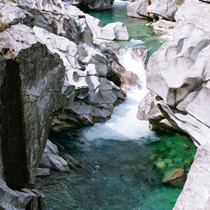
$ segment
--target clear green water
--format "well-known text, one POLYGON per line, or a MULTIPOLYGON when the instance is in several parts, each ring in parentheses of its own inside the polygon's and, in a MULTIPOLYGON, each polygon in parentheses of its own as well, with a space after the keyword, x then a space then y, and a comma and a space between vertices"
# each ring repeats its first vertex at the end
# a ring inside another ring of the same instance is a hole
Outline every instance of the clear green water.
MULTIPOLYGON (((145 25, 145 24, 149 22, 148 20, 140 19, 129 17, 127 15, 126 2, 116 2, 111 10, 101 11, 93 11, 89 12, 89 14, 101 20, 104 24, 108 24, 108 23, 120 21, 124 23, 127 27, 130 39, 131 40, 140 40, 144 42, 143 44, 146 46, 153 52, 159 48, 162 43, 161 42, 156 39, 158 39, 158 35, 153 32, 152 28, 149 27, 145 25)), ((119 42, 121 45, 126 46, 130 46, 134 45, 134 42, 129 41, 131 42, 119 42)))
MULTIPOLYGON (((151 144, 151 138, 147 144, 141 144, 130 139, 127 141, 118 141, 110 139, 106 140, 98 139, 87 143, 80 135, 80 130, 73 133, 65 132, 52 138, 59 146, 61 153, 71 155, 82 163, 85 168, 78 168, 72 169, 70 173, 53 172, 49 177, 42 178, 37 179, 37 184, 46 196, 46 209, 49 210, 171 210, 173 207, 177 198, 181 191, 181 188, 165 185, 161 182, 164 176, 168 171, 178 168, 183 168, 186 174, 193 160, 195 152, 195 147, 191 141, 187 137, 176 134, 170 134, 166 133, 156 134, 156 141, 151 144)), ((149 28, 145 26, 146 20, 141 20, 133 18, 127 17, 125 4, 117 4, 111 10, 96 12, 91 12, 91 14, 99 18, 105 23, 116 21, 123 21, 127 26, 131 39, 141 39, 146 46, 150 48, 153 53, 161 44, 157 39, 157 35, 149 28)), ((120 44, 125 46, 134 45, 134 42, 120 42, 120 44)))
POLYGON ((84 168, 73 169, 70 173, 53 172, 51 176, 44 178, 38 179, 38 185, 47 197, 46 200, 48 210, 127 210, 168 210, 172 209, 178 196, 182 188, 176 188, 165 185, 161 182, 164 170, 171 167, 188 167, 189 163, 184 160, 193 159, 195 148, 191 141, 187 137, 177 134, 168 134, 157 136, 158 141, 144 145, 138 143, 133 141, 105 140, 100 139, 90 142, 83 141, 80 137, 79 132, 73 134, 65 133, 55 137, 57 144, 62 145, 62 153, 70 154, 77 159, 83 164, 84 168), (162 170, 157 169, 156 164, 160 159, 165 160, 171 159, 171 165, 162 170))

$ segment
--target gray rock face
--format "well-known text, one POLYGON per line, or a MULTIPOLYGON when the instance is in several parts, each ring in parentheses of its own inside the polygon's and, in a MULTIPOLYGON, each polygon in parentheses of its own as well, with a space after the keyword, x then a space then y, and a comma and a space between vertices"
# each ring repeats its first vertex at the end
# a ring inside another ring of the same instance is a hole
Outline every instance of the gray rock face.
POLYGON ((110 9, 112 6, 114 2, 114 0, 93 0, 95 1, 91 0, 72 0, 68 1, 66 0, 66 2, 68 2, 74 5, 79 6, 84 6, 88 8, 88 9, 95 10, 101 10, 110 9))
MULTIPOLYGON (((120 88, 121 83, 119 75, 113 67, 113 63, 118 61, 116 55, 105 47, 94 43, 93 31, 87 22, 87 18, 84 13, 77 8, 61 1, 28 1, 16 0, 17 4, 10 2, 0 3, 1 15, 0 20, 1 24, 0 43, 0 103, 1 107, 0 112, 0 126, 0 144, 0 177, 4 177, 6 184, 1 185, 0 205, 2 209, 26 209, 43 209, 42 202, 43 196, 36 192, 25 189, 23 194, 13 191, 6 186, 20 190, 24 187, 35 188, 29 183, 33 183, 37 170, 53 120, 55 130, 59 130, 103 121, 109 118, 115 105, 125 100, 125 95, 120 88), (21 199, 27 199, 19 205, 21 199)), ((42 164, 64 171, 69 170, 67 163, 47 144, 42 160, 42 164)), ((114 25, 107 25, 107 30, 114 35, 114 39, 123 39, 124 34, 127 36, 125 27, 119 23, 114 25)))
MULTIPOLYGON (((157 96, 154 101, 155 104, 159 106, 162 114, 173 124, 175 124, 180 128, 193 137, 197 143, 195 144, 209 144, 208 136, 209 132, 209 120, 206 112, 208 109, 209 81, 209 74, 210 70, 208 65, 209 61, 209 43, 210 32, 207 26, 209 23, 207 18, 203 19, 199 14, 202 10, 208 17, 209 5, 201 2, 185 2, 178 12, 176 17, 177 21, 177 26, 174 31, 172 39, 161 46, 161 47, 152 57, 149 62, 147 70, 147 84, 149 89, 157 96), (186 12, 190 8, 191 8, 190 12, 186 12), (202 26, 198 23, 202 21, 202 26), (202 105, 205 109, 199 107, 202 105)), ((147 117, 152 119, 152 115, 147 117)))
MULTIPOLYGON (((4 3, 0 2, 1 15, 0 20, 1 24, 0 41, 0 88, 1 100, 0 119, 5 119, 0 121, 1 137, 0 170, 8 186, 19 190, 26 186, 34 180, 39 162, 42 155, 49 132, 52 125, 52 116, 54 112, 53 123, 57 130, 69 128, 78 123, 79 126, 106 120, 112 113, 114 106, 125 99, 125 95, 120 88, 120 79, 118 74, 112 66, 113 62, 117 61, 117 58, 111 50, 94 43, 93 32, 87 23, 85 14, 77 8, 67 3, 60 1, 52 1, 45 2, 41 0, 35 1, 29 1, 17 0, 16 3, 8 2, 4 3), (115 78, 109 76, 114 74, 115 78)), ((63 166, 56 156, 48 159, 52 165, 62 169, 63 166)), ((117 25, 113 26, 107 26, 112 34, 121 39, 116 31, 120 31, 117 25)), ((38 201, 35 199, 32 203, 35 206, 38 201)), ((11 204, 9 202, 5 204, 0 202, 2 206, 11 204)))
POLYGON ((136 18, 147 17, 152 17, 153 15, 155 16, 165 18, 163 19, 174 21, 175 19, 175 14, 178 8, 184 1, 184 0, 140 0, 132 0, 128 2, 127 8, 127 12, 129 16, 138 17, 136 18))
POLYGON ((68 163, 61 157, 59 155, 58 149, 56 145, 54 144, 49 140, 47 140, 46 146, 40 162, 40 164, 41 166, 49 168, 60 171, 64 171, 66 172, 70 170, 68 166, 68 163))
POLYGON ((28 209, 38 210, 43 209, 44 205, 43 198, 44 200, 44 196, 42 193, 35 189, 31 190, 25 188, 20 191, 15 191, 10 189, 2 179, 0 179, 0 209, 7 210, 23 210, 27 208, 28 209))
POLYGON ((127 5, 127 12, 128 16, 136 17, 138 18, 151 16, 150 15, 148 11, 148 9, 147 9, 150 4, 150 1, 148 0, 137 0, 133 1, 129 1, 127 5))
POLYGON ((209 151, 210 121, 208 113, 209 109, 210 85, 209 81, 210 63, 209 59, 210 53, 210 31, 209 27, 210 13, 210 4, 200 2, 200 1, 193 0, 191 1, 185 1, 176 13, 176 17, 177 25, 173 31, 171 39, 160 47, 158 51, 154 53, 149 61, 147 69, 147 85, 151 93, 148 94, 139 106, 138 117, 142 119, 149 119, 153 127, 157 129, 163 127, 168 129, 172 129, 182 131, 190 135, 195 143, 198 147, 198 151, 194 162, 192 166, 186 183, 182 193, 178 199, 174 209, 208 209, 209 205, 209 199, 210 195, 207 177, 210 177, 209 168, 209 151))
POLYGON ((210 206, 210 198, 208 189, 210 188, 209 176, 210 154, 210 150, 209 146, 205 145, 198 147, 197 151, 193 164, 189 173, 188 174, 187 180, 182 192, 178 198, 175 206, 173 210, 193 209, 200 210, 204 210, 204 209, 208 210, 210 206))
POLYGON ((157 16, 160 16, 168 20, 174 20, 174 17, 176 12, 178 8, 178 4, 179 5, 184 1, 168 0, 155 0, 157 1, 152 1, 152 4, 147 8, 148 12, 149 12, 157 16))
POLYGON ((94 39, 114 40, 128 40, 129 38, 128 32, 126 26, 121 22, 116 22, 108 24, 104 26, 102 26, 103 24, 102 22, 98 20, 98 19, 86 14, 86 19, 87 23, 91 29, 92 30, 94 39))
POLYGON ((114 0, 98 0, 94 1, 90 0, 85 0, 84 3, 86 5, 91 9, 96 10, 110 9, 112 6, 114 2, 114 0))
POLYGON ((29 182, 33 182, 36 168, 38 164, 45 146, 47 136, 48 136, 51 125, 51 119, 52 111, 58 107, 58 101, 63 80, 64 71, 64 67, 59 57, 50 53, 45 46, 38 43, 33 45, 37 38, 32 39, 32 30, 26 26, 22 25, 16 25, 18 26, 13 26, 0 34, 1 40, 0 47, 2 53, 4 50, 2 46, 10 50, 3 55, 6 59, 6 67, 5 72, 6 76, 2 82, 1 95, 1 113, 3 121, 1 121, 1 127, 2 157, 4 169, 4 176, 7 183, 10 187, 19 189, 29 182), (24 30, 30 37, 26 44, 25 37, 19 37, 24 30), (23 40, 21 44, 17 43, 23 40), (17 31, 21 32, 19 35, 17 31), (20 165, 18 168, 15 166, 20 165))
POLYGON ((6 184, 11 188, 21 190, 23 187, 34 188, 30 183, 34 182, 36 169, 40 161, 51 126, 52 122, 51 118, 53 110, 58 109, 60 104, 61 90, 64 78, 64 68, 63 63, 58 55, 51 53, 44 45, 40 44, 34 34, 33 30, 29 27, 18 23, 29 13, 9 2, 8 5, 0 4, 2 15, 1 20, 3 19, 8 25, 0 35, 0 76, 0 103, 1 107, 0 112, 0 128, 0 139, 1 145, 0 162, 1 176, 5 179, 6 183, 1 181, 1 189, 0 204, 2 209, 26 209, 42 209, 43 207, 43 195, 37 192, 25 189, 24 192, 13 191, 6 186, 6 184), (7 10, 12 9, 14 12, 13 16, 7 16, 7 10))
MULTIPOLYGON (((66 78, 63 87, 64 100, 62 108, 56 112, 54 120, 54 130, 57 131, 78 126, 85 125, 107 120, 110 116, 115 105, 124 100, 125 96, 120 88, 109 77, 110 72, 114 72, 112 65, 113 61, 109 61, 108 54, 109 51, 104 55, 100 48, 94 45, 96 31, 96 27, 92 27, 92 18, 85 14, 77 8, 69 4, 58 1, 56 3, 50 2, 52 4, 45 4, 41 1, 37 1, 35 3, 19 0, 17 1, 20 5, 29 7, 38 10, 42 17, 42 24, 36 21, 35 27, 33 29, 34 32, 39 41, 44 44, 53 52, 58 53, 63 61, 66 68, 66 78)), ((129 38, 125 26, 120 23, 116 24, 109 24, 101 29, 95 24, 98 28, 97 31, 107 31, 106 36, 103 34, 98 38, 103 39, 107 39, 111 33, 111 39, 124 40, 129 38)), ((97 23, 100 21, 95 19, 97 23)))

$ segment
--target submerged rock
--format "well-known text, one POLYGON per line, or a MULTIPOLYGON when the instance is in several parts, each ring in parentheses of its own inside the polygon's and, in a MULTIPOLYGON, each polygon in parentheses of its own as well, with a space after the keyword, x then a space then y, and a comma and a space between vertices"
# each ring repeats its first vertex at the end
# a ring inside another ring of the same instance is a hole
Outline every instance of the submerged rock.
POLYGON ((167 170, 165 173, 163 177, 162 182, 168 184, 172 185, 176 187, 183 187, 183 183, 184 184, 186 180, 186 176, 185 172, 183 168, 173 168, 175 169, 167 170))
POLYGON ((37 168, 36 175, 36 177, 42 176, 46 176, 50 175, 50 169, 48 168, 37 168))

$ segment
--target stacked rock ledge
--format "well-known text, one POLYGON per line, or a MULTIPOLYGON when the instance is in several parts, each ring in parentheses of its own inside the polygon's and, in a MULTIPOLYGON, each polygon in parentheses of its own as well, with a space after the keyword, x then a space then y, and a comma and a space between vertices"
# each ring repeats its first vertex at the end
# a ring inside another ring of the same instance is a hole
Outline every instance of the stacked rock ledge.
POLYGON ((210 43, 210 32, 209 28, 210 12, 210 4, 195 0, 189 1, 186 0, 179 8, 175 16, 177 24, 169 41, 165 42, 151 57, 148 63, 147 70, 147 85, 150 93, 146 95, 139 106, 138 119, 146 119, 150 121, 152 129, 171 129, 184 132, 190 136, 198 148, 195 160, 188 175, 188 178, 181 194, 177 201, 174 209, 207 209, 209 205, 209 193, 208 182, 206 178, 209 174, 209 151, 210 121, 208 113, 209 111, 209 79, 210 65, 209 61, 210 43))
MULTIPOLYGON (((64 159, 60 158, 50 142, 45 149, 46 141, 52 126, 56 132, 66 129, 78 127, 104 121, 110 118, 114 106, 122 102, 126 96, 120 87, 121 83, 120 75, 117 71, 120 66, 116 55, 108 48, 100 44, 106 30, 108 40, 128 40, 127 30, 122 23, 118 23, 96 28, 91 28, 91 18, 77 8, 60 0, 44 2, 42 0, 34 1, 16 0, 16 3, 8 1, 0 3, 1 14, 0 19, 0 69, 0 120, 0 131, 1 135, 0 140, 0 180, 1 188, 0 204, 2 209, 42 209, 44 196, 36 190, 34 185, 35 177, 41 158, 43 166, 63 171, 69 171, 68 166, 64 159), (100 37, 95 37, 96 31, 102 31, 100 37)), ((48 174, 46 169, 43 173, 48 174)))

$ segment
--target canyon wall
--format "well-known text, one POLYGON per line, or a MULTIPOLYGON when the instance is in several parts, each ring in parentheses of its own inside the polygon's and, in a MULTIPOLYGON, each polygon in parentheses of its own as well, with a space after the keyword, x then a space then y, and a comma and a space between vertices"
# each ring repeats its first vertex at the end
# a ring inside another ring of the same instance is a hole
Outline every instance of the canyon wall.
POLYGON ((210 4, 207 2, 203 2, 196 0, 185 0, 178 10, 175 14, 176 26, 172 32, 170 38, 151 57, 148 63, 147 70, 147 86, 150 91, 145 97, 139 106, 138 119, 149 120, 152 129, 168 129, 186 133, 190 136, 198 148, 195 160, 188 175, 188 178, 181 194, 177 201, 174 209, 209 209, 209 197, 210 197, 207 178, 209 175, 209 154, 210 150, 209 143, 210 130, 209 109, 209 78, 210 66, 209 62, 210 42, 210 32, 209 28, 210 12, 210 4))
POLYGON ((0 112, 0 141, 1 145, 0 160, 0 205, 2 209, 43 209, 43 195, 35 189, 34 181, 36 173, 51 127, 54 126, 54 131, 77 127, 103 121, 110 117, 114 107, 125 99, 125 95, 120 87, 121 83, 119 69, 123 70, 115 54, 104 46, 100 45, 100 40, 104 37, 94 36, 96 30, 106 32, 106 40, 123 39, 129 39, 125 26, 121 23, 110 25, 105 28, 94 18, 88 16, 76 7, 62 1, 28 1, 18 0, 14 3, 10 1, 0 1, 0 103, 1 107, 0 112), (94 25, 94 31, 90 26, 94 25))

